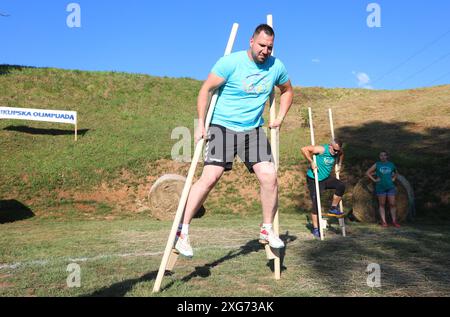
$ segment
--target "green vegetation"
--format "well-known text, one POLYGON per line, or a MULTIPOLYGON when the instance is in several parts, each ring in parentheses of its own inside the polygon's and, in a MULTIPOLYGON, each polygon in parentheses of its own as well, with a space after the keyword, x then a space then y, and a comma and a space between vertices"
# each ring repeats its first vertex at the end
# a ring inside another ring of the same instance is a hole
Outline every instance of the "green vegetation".
MULTIPOLYGON (((161 169, 161 159, 170 162, 171 149, 177 140, 171 140, 171 132, 176 127, 187 127, 193 133, 197 93, 201 83, 190 79, 157 78, 144 75, 107 72, 87 72, 42 68, 18 67, 3 65, 0 70, 0 104, 4 106, 76 110, 79 114, 80 141, 74 143, 71 127, 37 122, 4 120, 0 121, 0 136, 2 140, 2 154, 0 195, 27 203, 32 208, 49 206, 58 202, 60 190, 70 194, 74 192, 94 190, 103 183, 130 186, 135 190, 131 194, 138 196, 137 187, 147 181, 145 177, 171 172, 171 169, 186 169, 186 165, 175 166, 170 164, 161 169)), ((387 149, 403 174, 411 181, 416 192, 417 205, 423 214, 429 213, 445 215, 449 202, 450 180, 444 176, 450 174, 448 159, 450 155, 450 100, 449 86, 403 91, 374 91, 355 89, 296 88, 295 103, 284 124, 281 139, 281 170, 285 174, 295 174, 306 167, 299 151, 300 147, 310 142, 306 107, 312 106, 317 143, 328 142, 330 135, 326 110, 331 107, 334 112, 336 134, 346 142, 346 170, 343 174, 351 188, 377 158, 378 150, 387 149)), ((233 181, 222 189, 229 193, 238 192, 233 181)), ((246 183, 255 184, 251 176, 243 172, 241 180, 246 183)))
MULTIPOLYGON (((446 270, 450 248, 448 234, 450 195, 450 165, 450 85, 430 88, 400 91, 374 91, 355 89, 295 88, 295 102, 282 128, 280 144, 280 203, 282 232, 289 231, 283 279, 275 284, 262 249, 255 240, 260 218, 260 206, 257 180, 240 163, 236 163, 234 171, 225 175, 206 202, 206 217, 195 221, 192 232, 196 258, 179 260, 174 276, 164 278, 164 296, 322 296, 333 295, 356 296, 448 296, 450 283, 446 270), (392 159, 414 187, 418 218, 397 231, 390 229, 383 231, 373 225, 349 223, 349 238, 343 239, 332 232, 325 243, 310 240, 305 216, 311 207, 304 179, 306 165, 298 149, 310 142, 306 107, 312 106, 317 143, 329 142, 328 107, 333 109, 337 136, 343 139, 346 159, 343 177, 349 186, 343 201, 347 210, 351 209, 351 190, 383 148, 390 151, 392 159), (381 263, 383 272, 382 289, 367 288, 365 269, 369 263, 381 263)), ((172 161, 170 155, 173 144, 171 133, 175 127, 186 127, 193 133, 196 99, 201 82, 190 79, 157 78, 145 75, 108 72, 88 72, 0 65, 0 106, 79 111, 79 140, 74 143, 72 127, 59 124, 12 120, 0 120, 0 296, 31 295, 45 296, 114 295, 138 296, 149 295, 171 224, 152 219, 146 205, 147 194, 152 183, 161 175, 171 173, 186 175, 189 164, 172 161), (66 285, 66 266, 73 261, 79 263, 82 270, 82 288, 69 289, 66 285)))
POLYGON ((172 129, 178 126, 186 126, 192 130, 195 110, 192 102, 200 86, 199 82, 188 79, 171 79, 121 73, 97 73, 48 69, 22 68, 0 76, 0 102, 2 106, 68 110, 78 111, 80 136, 79 142, 74 142, 71 127, 58 124, 11 120, 1 120, 0 125, 3 157, 1 167, 2 180, 0 192, 4 193, 16 188, 29 197, 38 191, 43 190, 82 188, 99 184, 103 180, 112 180, 124 169, 141 176, 148 175, 147 163, 161 159, 170 159, 170 151, 174 141, 170 140, 172 129))
POLYGON ((450 281, 447 273, 450 251, 450 235, 445 225, 418 224, 396 229, 383 230, 374 225, 351 224, 348 238, 343 238, 329 230, 327 241, 311 240, 305 216, 289 214, 281 217, 283 239, 287 242, 286 255, 283 262, 282 280, 275 282, 271 271, 272 263, 266 259, 264 250, 257 240, 259 216, 217 215, 194 220, 191 235, 195 256, 191 259, 180 257, 173 274, 164 278, 161 294, 152 294, 153 285, 171 223, 145 219, 106 221, 75 221, 57 222, 30 220, 2 227, 0 238, 0 253, 2 257, 0 268, 0 296, 249 296, 448 296, 450 292, 450 281), (367 286, 367 266, 371 263, 381 264, 381 289, 367 286), (81 270, 81 288, 69 288, 65 282, 70 273, 65 270, 70 263, 77 263, 81 270))

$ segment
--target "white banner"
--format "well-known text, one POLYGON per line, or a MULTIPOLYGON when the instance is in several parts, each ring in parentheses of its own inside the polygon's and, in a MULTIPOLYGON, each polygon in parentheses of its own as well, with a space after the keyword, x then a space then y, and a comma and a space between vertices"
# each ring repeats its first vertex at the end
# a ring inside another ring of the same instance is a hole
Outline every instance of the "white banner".
POLYGON ((31 120, 38 121, 55 122, 71 124, 77 125, 77 111, 46 110, 40 109, 16 108, 8 107, 0 107, 0 119, 12 119, 31 120))

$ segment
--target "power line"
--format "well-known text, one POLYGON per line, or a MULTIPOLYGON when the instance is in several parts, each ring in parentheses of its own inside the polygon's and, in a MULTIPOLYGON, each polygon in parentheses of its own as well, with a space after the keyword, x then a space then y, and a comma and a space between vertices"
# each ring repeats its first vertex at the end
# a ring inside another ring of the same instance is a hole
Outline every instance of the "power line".
POLYGON ((450 34, 450 29, 435 39, 431 42, 427 44, 413 54, 405 60, 398 64, 382 75, 375 80, 374 79, 373 84, 377 83, 379 81, 388 75, 389 75, 407 63, 415 57, 436 43, 449 34, 450 34))
POLYGON ((448 72, 438 78, 432 81, 425 86, 430 86, 444 78, 450 75, 450 72, 448 72))
POLYGON ((450 52, 448 52, 448 53, 440 57, 420 70, 414 73, 405 79, 401 81, 398 85, 400 85, 411 79, 417 75, 423 72, 432 66, 449 56, 450 56, 450 52))

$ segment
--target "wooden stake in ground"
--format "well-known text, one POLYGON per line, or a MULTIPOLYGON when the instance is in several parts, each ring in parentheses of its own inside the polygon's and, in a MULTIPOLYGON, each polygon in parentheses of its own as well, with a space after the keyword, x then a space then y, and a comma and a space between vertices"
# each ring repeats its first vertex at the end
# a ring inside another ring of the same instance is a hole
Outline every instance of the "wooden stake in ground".
MULTIPOLYGON (((316 168, 313 172, 314 172, 315 182, 316 195, 318 214, 318 222, 320 234, 320 239, 324 241, 324 234, 323 225, 324 223, 322 217, 321 207, 320 192, 319 188, 318 173, 316 168)), ((312 111, 310 107, 308 109, 309 117, 310 129, 311 139, 311 143, 314 147, 315 145, 315 139, 313 126, 312 115, 312 111)), ((317 166, 316 155, 313 155, 313 160, 316 166, 317 166)))
MULTIPOLYGON (((193 180, 197 164, 201 156, 205 140, 201 139, 196 145, 194 154, 183 191, 179 203, 173 224, 168 239, 162 260, 158 272, 153 289, 153 292, 159 292, 164 275, 169 263, 170 262, 170 268, 174 267, 174 261, 170 261, 171 255, 175 257, 173 250, 177 231, 183 215, 188 196, 193 180)), ((205 123, 205 129, 208 131, 218 96, 218 91, 216 91, 211 99, 205 123)), ((224 55, 228 55, 231 53, 234 43, 239 25, 234 22, 225 51, 224 55)))
MULTIPOLYGON (((330 127, 331 131, 332 139, 334 142, 335 136, 332 110, 330 107, 329 112, 329 117, 330 127)), ((344 218, 339 218, 339 222, 342 232, 342 234, 345 238, 346 234, 346 231, 345 222, 344 218)), ((335 167, 335 171, 336 177, 339 181, 340 178, 340 173, 339 173, 337 165, 335 167)), ((343 212, 344 212, 342 199, 339 205, 340 210, 343 212)))
MULTIPOLYGON (((275 279, 278 280, 281 278, 281 268, 280 253, 278 249, 273 249, 268 245, 265 246, 267 257, 269 259, 274 259, 274 271, 275 279)), ((278 172, 279 162, 279 128, 271 129, 271 145, 273 157, 276 171, 278 172)), ((270 96, 270 121, 272 122, 276 120, 277 114, 276 107, 275 90, 273 90, 270 96)), ((277 208, 274 218, 273 225, 275 235, 279 236, 279 212, 277 208)), ((267 15, 267 24, 273 28, 273 19, 272 15, 267 15)), ((275 53, 272 49, 272 55, 275 53)))

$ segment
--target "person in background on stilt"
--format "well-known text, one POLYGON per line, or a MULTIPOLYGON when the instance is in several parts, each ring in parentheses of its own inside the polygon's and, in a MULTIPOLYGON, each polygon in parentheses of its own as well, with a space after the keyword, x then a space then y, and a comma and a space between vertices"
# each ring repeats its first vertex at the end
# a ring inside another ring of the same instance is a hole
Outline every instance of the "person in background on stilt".
POLYGON ((312 233, 315 238, 320 238, 319 224, 318 219, 318 210, 316 192, 314 171, 316 168, 318 173, 319 189, 320 193, 328 189, 335 189, 335 193, 329 210, 326 215, 329 217, 333 217, 340 218, 344 216, 344 212, 339 210, 338 206, 345 191, 345 184, 330 174, 336 163, 339 173, 342 166, 344 155, 342 148, 343 143, 340 139, 335 139, 330 144, 316 145, 312 145, 306 146, 301 149, 303 156, 310 162, 310 167, 307 172, 307 184, 312 202, 313 210, 311 215, 313 223, 313 229, 312 233), (313 155, 316 155, 317 167, 314 162, 313 155))
POLYGON ((284 243, 274 232, 272 225, 278 203, 278 189, 277 174, 272 155, 270 144, 262 128, 264 121, 262 117, 266 103, 275 86, 280 89, 280 110, 276 119, 268 124, 270 128, 279 128, 292 104, 293 98, 293 89, 286 68, 280 60, 271 56, 275 35, 273 29, 268 24, 262 24, 257 27, 250 40, 250 49, 233 53, 220 59, 215 65, 200 90, 197 103, 199 126, 196 133, 196 142, 202 138, 207 139, 204 168, 200 179, 192 186, 187 201, 184 213, 184 218, 177 234, 177 241, 174 247, 184 256, 193 256, 193 251, 189 239, 189 225, 193 217, 224 172, 231 170, 234 159, 236 155, 240 157, 250 172, 255 174, 260 183, 263 223, 260 229, 260 240, 266 242, 273 248, 284 248, 284 243), (221 89, 214 111, 209 132, 205 128, 205 118, 207 109, 208 95, 216 89, 221 89))
POLYGON ((386 220, 386 214, 385 209, 386 199, 389 203, 390 211, 393 226, 397 228, 401 226, 397 223, 396 212, 396 188, 394 183, 398 175, 398 172, 395 165, 388 160, 389 156, 387 151, 382 151, 379 155, 380 160, 373 165, 367 170, 366 175, 374 182, 379 204, 379 211, 381 219, 381 227, 388 227, 386 220))

